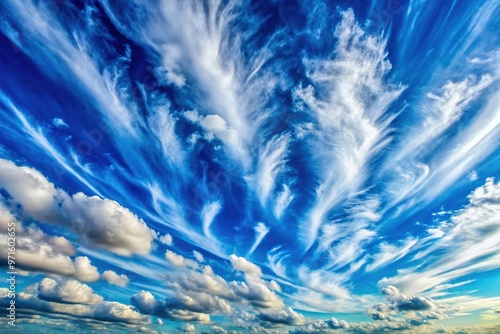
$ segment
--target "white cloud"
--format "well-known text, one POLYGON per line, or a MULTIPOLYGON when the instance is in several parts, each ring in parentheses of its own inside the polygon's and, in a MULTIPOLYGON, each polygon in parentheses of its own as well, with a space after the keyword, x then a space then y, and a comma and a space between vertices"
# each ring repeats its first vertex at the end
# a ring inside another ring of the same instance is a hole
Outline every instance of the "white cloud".
POLYGON ((405 153, 414 155, 418 152, 418 148, 428 147, 431 142, 462 117, 464 111, 477 96, 487 87, 492 83, 492 79, 490 75, 485 75, 478 79, 473 76, 469 76, 462 81, 456 82, 449 81, 444 86, 440 88, 438 94, 430 93, 426 95, 430 100, 429 105, 425 105, 422 109, 425 117, 421 126, 417 128, 410 140, 405 142, 405 153))
POLYGON ((373 254, 373 262, 369 264, 366 268, 367 271, 375 270, 385 266, 404 257, 417 243, 418 239, 410 237, 404 240, 403 240, 400 246, 392 245, 386 242, 379 243, 379 253, 373 254))
MULTIPOLYGON (((54 317, 56 314, 58 318, 81 319, 90 319, 96 321, 103 321, 109 326, 110 323, 117 322, 128 324, 148 324, 150 319, 136 311, 132 307, 116 302, 104 301, 101 296, 94 294, 88 286, 82 285, 74 281, 60 281, 55 283, 50 279, 46 279, 42 282, 28 287, 23 291, 16 294, 16 307, 19 315, 35 313, 42 316, 47 315, 54 317), (40 290, 43 296, 53 301, 44 300, 38 297, 40 290), (80 304, 83 300, 87 304, 80 304)), ((0 289, 0 305, 3 307, 9 305, 10 300, 7 289, 0 289)))
POLYGON ((172 246, 173 243, 173 239, 171 235, 167 233, 167 234, 160 236, 158 239, 161 243, 168 246, 172 246))
POLYGON ((52 123, 55 127, 60 128, 67 128, 69 127, 66 123, 62 118, 53 118, 52 121, 52 123))
POLYGON ((289 325, 302 325, 306 323, 305 317, 301 314, 296 312, 290 308, 287 308, 279 310, 271 310, 263 311, 258 314, 258 318, 263 321, 273 323, 289 325))
POLYGON ((293 94, 297 108, 310 110, 316 119, 314 134, 314 141, 310 142, 314 159, 311 164, 315 166, 318 179, 316 201, 301 225, 300 232, 304 246, 307 250, 314 244, 321 226, 325 222, 328 212, 341 203, 344 199, 354 196, 367 178, 367 163, 371 157, 387 144, 388 125, 391 119, 382 117, 392 103, 399 97, 403 88, 386 83, 384 77, 391 70, 391 65, 387 58, 386 41, 381 37, 365 33, 356 21, 352 9, 342 13, 342 20, 336 27, 334 35, 338 41, 335 48, 333 59, 304 59, 308 76, 314 85, 296 88, 293 94))
POLYGON ((124 287, 128 285, 129 281, 128 277, 124 274, 119 275, 114 272, 115 271, 109 270, 105 270, 107 271, 104 271, 101 278, 106 281, 110 284, 118 286, 124 287))
MULTIPOLYGON (((81 281, 90 282, 96 281, 100 276, 96 267, 91 264, 90 259, 84 256, 76 257, 73 261, 71 257, 77 252, 72 243, 62 236, 55 236, 46 234, 35 225, 31 225, 26 228, 19 222, 15 220, 16 224, 16 265, 19 269, 36 272, 42 272, 71 277, 75 278, 81 281)), ((0 253, 0 257, 7 260, 7 238, 5 234, 2 234, 3 238, 0 238, 0 246, 2 246, 0 253)), ((11 215, 11 219, 16 219, 11 215)))
POLYGON ((177 267, 197 268, 200 266, 195 261, 188 259, 184 258, 184 257, 169 250, 167 250, 165 254, 165 258, 173 265, 177 267))
POLYGON ((193 255, 197 261, 201 263, 204 262, 205 259, 204 259, 203 255, 199 252, 193 250, 193 255))
POLYGON ((17 233, 20 233, 22 230, 22 226, 17 220, 11 212, 5 205, 3 202, 0 202, 0 233, 5 234, 7 234, 9 227, 13 228, 12 224, 13 222, 17 233), (11 224, 10 226, 8 225, 11 224))
POLYGON ((278 175, 284 171, 286 162, 286 156, 290 139, 289 135, 277 135, 267 142, 267 144, 261 151, 258 156, 258 160, 255 174, 246 178, 251 188, 252 188, 256 191, 257 197, 262 207, 266 208, 268 199, 275 186, 275 181, 278 175))
MULTIPOLYGON (((113 66, 109 66, 101 70, 92 50, 91 42, 87 40, 82 32, 76 31, 72 34, 67 34, 64 29, 46 4, 38 4, 31 1, 13 1, 9 2, 9 16, 15 24, 16 28, 22 31, 24 38, 28 38, 34 42, 27 44, 17 43, 18 47, 28 56, 32 58, 42 71, 46 71, 49 76, 64 80, 69 84, 81 87, 90 96, 91 100, 107 119, 110 124, 117 125, 118 130, 131 135, 138 135, 133 124, 140 121, 133 112, 133 108, 125 101, 120 81, 122 73, 119 68, 123 66, 124 57, 113 66)), ((87 24, 90 28, 93 24, 93 17, 89 14, 87 24)), ((13 41, 18 41, 11 32, 9 35, 13 41)))
POLYGON ((279 309, 284 307, 284 302, 277 294, 269 289, 264 281, 258 277, 253 275, 245 275, 245 282, 237 282, 233 281, 229 283, 230 286, 238 296, 242 298, 244 302, 246 302, 255 307, 267 309, 272 308, 277 308, 279 309))
POLYGON ((184 331, 188 333, 192 333, 196 332, 196 329, 194 325, 192 324, 187 323, 185 326, 184 331))
POLYGON ((74 262, 75 272, 75 277, 81 281, 88 282, 94 282, 98 280, 100 276, 98 271, 96 267, 92 265, 90 259, 84 256, 80 256, 75 258, 74 262))
POLYGON ((495 320, 500 319, 500 306, 496 306, 480 314, 482 320, 495 320))
POLYGON ((297 271, 298 277, 304 285, 312 290, 334 298, 338 299, 339 301, 352 298, 350 292, 344 287, 342 285, 347 279, 346 275, 337 274, 335 273, 322 270, 310 270, 305 266, 301 266, 297 271))
POLYGON ((455 211, 448 221, 441 222, 437 227, 432 229, 433 237, 435 241, 415 255, 414 259, 420 259, 420 266, 426 265, 424 269, 413 267, 399 270, 398 275, 380 280, 379 284, 397 286, 404 292, 413 294, 431 290, 427 293, 432 297, 433 293, 442 294, 441 289, 433 291, 432 288, 451 281, 455 281, 469 274, 491 270, 500 265, 500 226, 497 219, 500 215, 500 183, 495 183, 492 178, 488 178, 483 186, 478 187, 468 196, 469 204, 459 210, 455 211))
POLYGON ((166 159, 167 162, 172 162, 178 166, 182 166, 182 162, 184 158, 182 147, 176 135, 175 130, 176 121, 170 110, 170 103, 167 98, 153 97, 144 97, 150 101, 147 107, 149 112, 148 125, 148 129, 155 135, 159 142, 163 151, 163 155, 166 159))
POLYGON ((218 202, 212 202, 207 204, 202 208, 201 215, 203 230, 204 233, 207 238, 214 239, 214 238, 211 232, 211 226, 215 218, 218 214, 222 208, 221 204, 218 202))
POLYGON ((476 181, 478 179, 478 175, 476 171, 471 171, 468 175, 469 182, 470 181, 476 181))
POLYGON ((132 254, 146 254, 150 252, 155 234, 145 223, 134 214, 114 201, 96 196, 89 197, 80 192, 70 196, 61 189, 56 189, 53 183, 49 182, 42 174, 33 168, 16 166, 12 161, 0 159, 0 186, 4 189, 13 197, 13 201, 22 205, 22 216, 43 222, 67 226, 80 236, 81 240, 85 242, 90 242, 118 254, 128 256, 132 254))
POLYGON ((206 132, 205 138, 210 141, 215 137, 223 142, 229 150, 229 152, 236 155, 237 158, 242 158, 238 156, 243 150, 241 141, 237 131, 233 128, 228 126, 225 119, 218 115, 211 115, 201 116, 195 111, 188 111, 183 114, 188 120, 201 126, 206 132))
POLYGON ((251 255, 254 251, 259 245, 263 239, 269 232, 270 229, 264 223, 260 222, 254 226, 255 236, 255 240, 251 248, 247 253, 247 256, 251 255))
MULTIPOLYGON (((387 163, 382 168, 391 180, 386 186, 386 193, 392 198, 388 208, 398 205, 398 210, 394 210, 395 215, 414 212, 450 188, 492 153, 498 145, 500 118, 499 114, 500 94, 489 89, 496 79, 491 74, 485 74, 480 77, 470 75, 461 81, 449 81, 418 104, 418 108, 422 113, 422 121, 417 124, 412 124, 401 141, 401 145, 394 151, 394 155, 386 159, 387 163), (467 119, 460 122, 461 129, 457 132, 450 131, 467 111, 467 119), (438 148, 440 153, 427 157, 428 152, 438 148)), ((474 178, 474 172, 468 176, 474 178)))
POLYGON ((62 279, 58 281, 48 278, 43 278, 38 285, 38 297, 43 300, 61 303, 88 304, 95 304, 103 302, 103 297, 93 293, 93 289, 86 285, 71 279, 62 279))
POLYGON ((245 274, 261 276, 262 274, 261 268, 242 257, 239 257, 234 254, 232 254, 229 258, 234 269, 245 273, 245 274))
POLYGON ((149 315, 153 315, 169 319, 184 321, 198 321, 206 323, 210 322, 210 316, 204 313, 194 312, 188 310, 182 309, 169 309, 166 303, 156 300, 154 296, 150 292, 146 291, 141 291, 131 297, 131 302, 141 313, 149 315))

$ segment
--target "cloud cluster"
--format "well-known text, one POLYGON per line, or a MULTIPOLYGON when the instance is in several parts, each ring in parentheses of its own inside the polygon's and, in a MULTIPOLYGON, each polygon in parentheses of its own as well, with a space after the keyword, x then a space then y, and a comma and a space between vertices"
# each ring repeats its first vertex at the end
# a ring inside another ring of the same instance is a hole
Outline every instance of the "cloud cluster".
POLYGON ((433 311, 432 314, 428 312, 424 313, 424 316, 428 318, 434 315, 439 319, 445 316, 439 311, 439 307, 430 299, 419 296, 407 296, 403 294, 394 286, 387 286, 381 291, 387 296, 388 302, 387 304, 382 303, 374 305, 368 309, 368 315, 375 320, 385 320, 391 317, 391 315, 403 312, 416 311, 433 311))
POLYGON ((95 304, 103 302, 103 298, 100 296, 94 293, 92 288, 75 280, 67 279, 62 279, 58 281, 48 278, 43 278, 38 285, 38 298, 47 301, 51 301, 60 303, 77 304, 95 304))
POLYGON ((4 202, 8 200, 11 206, 20 205, 22 209, 19 215, 24 219, 33 219, 40 222, 61 225, 69 228, 81 238, 81 242, 87 242, 106 249, 117 254, 128 256, 135 254, 148 254, 152 248, 152 243, 156 235, 145 223, 130 211, 114 201, 96 196, 89 197, 82 193, 77 193, 71 196, 61 189, 57 189, 48 179, 35 169, 23 166, 18 166, 8 160, 0 159, 0 188, 5 190, 10 197, 4 198, 4 202))
MULTIPOLYGON (((8 221, 16 223, 16 264, 19 268, 27 271, 42 272, 72 277, 84 282, 92 282, 98 280, 100 276, 96 267, 92 265, 90 259, 85 256, 79 256, 72 259, 71 256, 75 255, 76 251, 71 242, 61 236, 54 236, 46 234, 34 225, 30 225, 26 228, 4 207, 4 216, 8 217, 8 221)), ((7 237, 6 236, 0 240, 1 249, 0 256, 7 261, 7 237)))
MULTIPOLYGON (((131 307, 117 302, 105 301, 102 296, 96 295, 89 286, 70 279, 54 280, 49 278, 45 278, 40 282, 28 287, 22 292, 17 293, 16 298, 16 308, 19 316, 25 313, 28 315, 34 311, 43 316, 54 316, 84 319, 91 319, 96 321, 115 322, 127 324, 148 324, 150 321, 148 317, 136 311, 131 307)), ((8 289, 2 288, 0 291, 0 306, 7 307, 10 301, 8 289)))
POLYGON ((194 261, 185 258, 168 250, 168 258, 171 264, 180 268, 179 272, 175 274, 170 274, 165 277, 165 283, 175 291, 174 296, 167 298, 163 301, 156 299, 151 292, 142 291, 132 296, 131 302, 140 312, 170 319, 193 321, 210 322, 210 315, 217 314, 230 315, 234 313, 234 307, 251 306, 257 311, 257 317, 260 321, 280 324, 302 324, 305 320, 302 315, 289 308, 285 308, 284 301, 274 292, 282 290, 275 281, 267 281, 262 278, 262 272, 261 268, 242 257, 231 255, 230 261, 234 269, 243 274, 245 281, 227 281, 214 273, 212 268, 208 265, 200 266, 194 261))

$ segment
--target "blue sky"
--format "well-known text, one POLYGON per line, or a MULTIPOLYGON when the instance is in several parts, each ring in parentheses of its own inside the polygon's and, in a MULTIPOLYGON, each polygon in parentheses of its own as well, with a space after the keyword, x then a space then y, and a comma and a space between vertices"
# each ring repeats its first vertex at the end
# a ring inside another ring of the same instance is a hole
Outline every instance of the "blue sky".
MULTIPOLYGON (((27 331, 124 332, 274 333, 411 332, 494 332, 500 325, 500 60, 500 5, 498 1, 321 1, 135 0, 125 1, 5 0, 0 5, 0 227, 4 276, 7 271, 7 229, 15 221, 17 240, 16 328, 27 331)), ((8 284, 0 288, 4 331, 15 330, 7 324, 8 284)))

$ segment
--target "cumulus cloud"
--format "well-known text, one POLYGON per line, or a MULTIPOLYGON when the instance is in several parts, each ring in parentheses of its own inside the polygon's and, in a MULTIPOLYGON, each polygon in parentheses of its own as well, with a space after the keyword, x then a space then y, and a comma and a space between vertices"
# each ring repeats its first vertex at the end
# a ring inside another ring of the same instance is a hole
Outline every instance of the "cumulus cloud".
POLYGON ((75 258, 74 262, 75 272, 75 277, 82 281, 89 282, 93 282, 98 280, 100 276, 98 271, 96 267, 92 265, 90 259, 84 256, 80 256, 75 258))
POLYGON ((258 314, 258 318, 263 321, 268 322, 280 324, 291 325, 302 325, 307 321, 303 315, 296 312, 290 308, 286 308, 279 310, 273 310, 263 311, 258 314))
POLYGON ((191 321, 210 322, 210 318, 208 314, 193 312, 188 310, 178 309, 169 309, 167 304, 164 302, 156 300, 154 296, 149 292, 145 291, 141 291, 131 297, 131 301, 132 305, 136 307, 141 313, 149 315, 154 315, 156 316, 174 320, 191 321))
POLYGON ((207 140, 211 140, 215 137, 222 141, 224 143, 230 148, 234 147, 238 149, 241 145, 239 137, 237 131, 233 128, 228 127, 227 123, 221 116, 217 115, 213 115, 201 116, 195 111, 188 111, 184 113, 185 117, 192 122, 198 124, 207 132, 206 136, 207 140))
MULTIPOLYGON (((72 277, 85 282, 92 282, 98 280, 100 275, 97 268, 91 264, 90 258, 83 256, 79 256, 73 259, 70 257, 76 254, 76 250, 70 241, 61 236, 48 235, 33 224, 25 228, 14 216, 9 213, 8 220, 16 223, 16 266, 23 270, 37 272, 42 272, 72 277)), ((2 248, 0 251, 0 257, 7 260, 7 238, 5 234, 5 237, 0 239, 0 245, 2 248)))
POLYGON ((119 275, 114 272, 115 271, 109 270, 105 270, 107 271, 104 271, 101 277, 102 279, 106 281, 110 284, 122 287, 124 287, 128 285, 129 281, 128 277, 124 274, 119 275))
POLYGON ((173 265, 177 267, 197 268, 199 267, 198 263, 192 260, 184 258, 184 257, 169 250, 167 250, 165 254, 165 258, 173 265))
POLYGON ((433 311, 432 316, 428 313, 420 314, 420 320, 424 319, 425 320, 435 317, 439 318, 443 318, 443 315, 438 306, 430 299, 419 296, 409 296, 402 294, 395 286, 387 286, 382 291, 387 297, 389 303, 379 303, 369 308, 367 313, 373 320, 384 320, 389 319, 393 315, 401 312, 420 311, 433 311))
POLYGON ((127 256, 134 254, 148 254, 152 248, 152 244, 155 234, 145 223, 130 211, 114 201, 96 196, 89 197, 82 193, 76 193, 72 197, 61 189, 56 189, 53 183, 49 182, 46 177, 32 167, 16 166, 12 161, 0 159, 0 186, 12 197, 12 201, 22 206, 22 217, 30 218, 42 222, 67 226, 80 236, 82 240, 107 249, 112 252, 127 256))
POLYGON ((179 292, 172 298, 167 298, 166 303, 167 307, 173 309, 181 309, 199 313, 212 314, 229 314, 234 311, 227 301, 217 296, 215 296, 202 292, 179 292))
POLYGON ((22 225, 20 225, 16 218, 11 212, 5 205, 3 202, 0 202, 0 233, 5 234, 7 234, 9 226, 9 224, 14 224, 16 228, 16 232, 18 233, 22 232, 22 225))
POLYGON ((243 272, 247 274, 261 276, 262 274, 261 268, 242 257, 239 257, 234 254, 232 254, 229 258, 234 269, 243 272))
MULTIPOLYGON (((63 317, 68 317, 76 319, 82 319, 129 324, 148 324, 150 321, 148 317, 136 311, 131 307, 117 302, 106 301, 100 296, 94 294, 91 288, 75 281, 68 280, 54 281, 48 278, 33 286, 27 287, 25 290, 16 294, 16 309, 19 316, 23 314, 29 315, 33 312, 43 315, 63 317), (79 302, 85 302, 83 305, 79 302)), ((8 289, 0 288, 0 306, 7 307, 10 302, 10 297, 8 297, 8 289)))
POLYGON ((283 185, 283 187, 282 191, 278 193, 275 200, 275 204, 273 210, 274 215, 277 219, 281 219, 287 207, 288 207, 295 197, 295 196, 290 189, 291 188, 287 185, 283 185))
POLYGON ((270 290, 262 280, 247 275, 245 281, 246 282, 236 282, 234 281, 230 282, 230 285, 237 295, 243 299, 243 301, 247 302, 253 306, 259 308, 280 308, 284 307, 284 303, 282 299, 274 292, 270 290))
POLYGON ((168 246, 172 246, 173 243, 173 239, 171 235, 167 233, 167 234, 160 236, 158 239, 161 243, 168 246))
POLYGON ((60 303, 85 304, 95 304, 103 302, 103 298, 100 296, 94 293, 92 288, 75 280, 69 279, 62 279, 58 281, 48 278, 44 278, 38 285, 38 297, 43 300, 60 303))

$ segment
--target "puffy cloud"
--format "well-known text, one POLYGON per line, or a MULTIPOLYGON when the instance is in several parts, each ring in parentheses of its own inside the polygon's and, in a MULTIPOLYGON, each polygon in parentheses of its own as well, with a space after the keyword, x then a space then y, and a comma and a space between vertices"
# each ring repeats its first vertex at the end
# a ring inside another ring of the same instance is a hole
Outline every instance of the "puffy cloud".
POLYGON ((65 210, 66 221, 72 221, 72 227, 78 235, 83 235, 85 239, 118 254, 128 256, 134 254, 139 254, 144 255, 150 252, 155 234, 146 224, 135 215, 127 209, 121 206, 117 202, 107 199, 102 199, 96 196, 89 197, 81 193, 76 193, 68 204, 64 203, 63 207, 65 210))
POLYGON ((290 308, 286 308, 284 309, 273 310, 263 311, 258 314, 258 318, 263 321, 268 322, 280 324, 291 325, 302 325, 307 321, 303 315, 296 312, 290 308))
POLYGON ((232 307, 224 300, 217 296, 213 296, 203 292, 177 292, 175 296, 166 300, 166 306, 171 309, 182 309, 198 313, 213 314, 223 313, 224 314, 229 314, 233 312, 232 307))
POLYGON ((103 297, 93 293, 93 289, 86 285, 71 279, 62 279, 58 281, 48 278, 44 278, 38 285, 38 297, 43 300, 54 302, 62 303, 85 304, 95 304, 103 302, 103 297))
POLYGON ((93 282, 98 280, 100 276, 98 271, 96 267, 92 265, 90 259, 84 256, 80 256, 75 258, 74 262, 75 272, 75 277, 82 281, 89 282, 93 282))
MULTIPOLYGON (((136 311, 131 307, 117 302, 104 301, 101 297, 92 293, 92 289, 75 281, 59 281, 54 284, 53 280, 47 279, 46 280, 34 286, 27 287, 24 292, 18 292, 16 295, 16 304, 17 314, 20 318, 23 314, 31 315, 34 311, 41 315, 56 315, 59 317, 68 317, 98 321, 113 322, 128 324, 146 324, 150 322, 149 318, 136 311), (37 297, 40 292, 43 297, 52 300, 48 301, 37 297), (89 304, 79 304, 80 301, 84 301, 89 304), (73 296, 73 293, 79 294, 73 296)), ((0 305, 2 308, 8 306, 10 302, 8 295, 8 290, 2 288, 0 291, 0 305)))
POLYGON ((223 142, 233 154, 238 154, 242 149, 242 143, 237 131, 233 128, 229 126, 224 118, 216 114, 201 116, 195 111, 186 111, 184 114, 185 117, 192 122, 200 125, 206 132, 206 138, 211 141, 214 137, 214 136, 223 142))
POLYGON ((106 281, 110 284, 122 287, 126 287, 129 282, 129 281, 128 277, 124 274, 119 275, 114 272, 115 271, 109 270, 105 270, 107 271, 104 271, 101 277, 102 279, 106 281))
POLYGON ((242 257, 239 257, 234 254, 232 254, 229 258, 234 269, 245 273, 246 274, 261 276, 262 274, 261 268, 242 257))
POLYGON ((282 299, 274 292, 269 289, 264 281, 257 277, 250 275, 245 275, 245 282, 236 282, 234 281, 229 283, 234 292, 245 301, 249 303, 253 306, 259 308, 280 308, 284 307, 284 303, 282 299))
POLYGON ((420 312, 415 320, 440 319, 443 315, 438 306, 430 299, 419 296, 409 296, 402 294, 395 286, 387 286, 381 291, 387 296, 388 302, 387 304, 381 303, 375 305, 369 308, 367 314, 375 320, 382 320, 391 319, 392 315, 402 312, 421 311, 433 311, 431 312, 420 312))
POLYGON ((60 189, 56 189, 51 182, 35 169, 22 166, 17 166, 11 161, 0 159, 0 187, 7 191, 15 203, 19 203, 22 207, 22 216, 43 222, 61 225, 69 227, 84 241, 90 242, 118 254, 128 256, 134 254, 148 254, 152 248, 152 244, 155 234, 145 223, 130 211, 114 201, 96 196, 89 197, 80 192, 70 196, 60 189))
POLYGON ((401 293, 396 287, 392 286, 386 286, 382 291, 385 295, 389 296, 389 300, 396 305, 397 311, 417 311, 428 310, 437 308, 435 304, 429 299, 423 297, 417 296, 407 296, 401 293))
POLYGON ((187 321, 192 321, 209 322, 210 318, 208 314, 193 312, 188 310, 178 309, 168 309, 167 303, 156 300, 154 296, 150 292, 146 291, 141 291, 131 297, 131 301, 132 305, 136 307, 141 313, 149 315, 153 315, 169 319, 187 321))
POLYGON ((235 299, 236 297, 234 293, 230 287, 228 282, 221 277, 215 274, 210 266, 204 266, 200 271, 192 270, 181 272, 176 275, 169 275, 166 277, 166 281, 171 283, 172 287, 194 292, 205 292, 209 294, 223 297, 227 299, 235 299))
POLYGON ((185 326, 184 331, 184 332, 188 333, 192 333, 196 332, 196 329, 194 325, 192 324, 187 323, 185 326))
MULTIPOLYGON (((73 260, 70 256, 74 255, 76 251, 72 244, 65 238, 61 236, 54 236, 46 234, 33 224, 24 229, 22 223, 16 221, 16 266, 22 270, 38 272, 43 272, 72 277, 85 282, 92 282, 99 279, 99 273, 96 267, 92 265, 90 259, 84 256, 77 257, 73 260)), ((0 238, 0 257, 7 260, 7 238, 0 238)), ((11 214, 10 219, 15 219, 11 214)))
POLYGON ((166 245, 168 246, 172 246, 173 242, 173 239, 171 235, 167 233, 167 234, 160 236, 158 239, 161 243, 166 245))
POLYGON ((211 331, 212 329, 212 333, 219 334, 223 334, 228 332, 222 327, 218 326, 212 326, 211 331))
POLYGON ((32 218, 44 221, 53 221, 57 219, 57 203, 56 198, 58 192, 52 183, 47 180, 40 172, 32 168, 24 166, 17 166, 11 161, 0 158, 0 187, 6 190, 16 203, 21 203, 23 210, 23 214, 32 218))
POLYGON ((280 286, 276 281, 272 280, 270 282, 269 280, 268 287, 271 289, 275 291, 281 291, 281 287, 280 286))
POLYGON ((242 257, 239 257, 232 253, 229 258, 234 269, 245 273, 245 282, 230 282, 229 284, 236 294, 252 305, 259 308, 282 308, 284 305, 283 300, 274 292, 270 290, 268 286, 270 283, 265 281, 261 278, 262 274, 262 271, 260 267, 242 257))
POLYGON ((13 222, 16 229, 16 233, 18 234, 22 232, 22 226, 11 212, 5 205, 3 202, 0 202, 0 233, 5 234, 7 234, 8 230, 9 227, 13 227, 12 224, 13 222))
POLYGON ((184 257, 169 250, 167 250, 165 254, 165 258, 173 265, 177 267, 197 268, 199 267, 198 263, 192 260, 184 258, 184 257))

